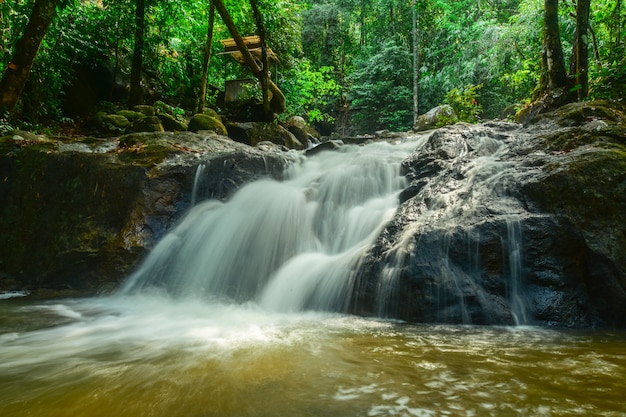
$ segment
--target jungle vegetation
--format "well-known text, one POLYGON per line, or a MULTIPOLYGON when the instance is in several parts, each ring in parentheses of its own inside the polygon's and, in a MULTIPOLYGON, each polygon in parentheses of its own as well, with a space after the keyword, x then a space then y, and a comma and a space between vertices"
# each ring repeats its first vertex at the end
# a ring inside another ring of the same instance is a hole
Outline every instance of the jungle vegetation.
POLYGON ((445 102, 461 110, 466 121, 495 118, 543 97, 558 97, 559 102, 601 98, 623 101, 626 90, 626 7, 621 0, 348 0, 17 0, 0 3, 0 133, 16 127, 35 129, 55 125, 76 126, 94 111, 91 102, 133 104, 161 100, 189 113, 204 105, 219 108, 219 95, 226 79, 256 78, 267 87, 249 92, 260 99, 274 82, 287 102, 279 117, 298 115, 319 126, 333 126, 344 133, 373 131, 378 129, 407 130, 412 126, 416 110, 420 113, 445 102), (228 17, 242 36, 258 34, 280 61, 250 70, 224 54, 220 40, 233 37, 224 17, 228 17))

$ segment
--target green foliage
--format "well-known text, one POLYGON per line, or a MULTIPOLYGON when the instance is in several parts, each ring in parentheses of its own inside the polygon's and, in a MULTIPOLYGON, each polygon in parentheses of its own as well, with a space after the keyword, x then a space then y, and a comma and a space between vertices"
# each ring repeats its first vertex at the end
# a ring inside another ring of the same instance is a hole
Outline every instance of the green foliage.
POLYGON ((348 96, 355 111, 354 119, 364 131, 372 131, 381 129, 400 130, 406 130, 411 127, 413 118, 412 109, 412 59, 409 47, 400 40, 389 40, 373 50, 371 55, 357 61, 355 70, 349 79, 352 85, 348 96))
POLYGON ((306 59, 299 62, 298 66, 285 75, 282 87, 288 101, 289 107, 285 117, 296 115, 306 117, 310 123, 323 121, 331 122, 335 119, 328 113, 331 104, 335 101, 338 96, 340 91, 340 85, 333 79, 334 67, 323 66, 316 70, 313 69, 310 62, 306 59))
POLYGON ((11 122, 10 121, 8 115, 0 115, 0 136, 3 136, 10 132, 14 129, 11 122))
POLYGON ((483 87, 481 83, 480 85, 467 85, 460 89, 454 88, 446 94, 445 103, 450 105, 454 110, 459 120, 470 123, 474 123, 478 121, 482 111, 482 106, 478 103, 479 95, 479 90, 483 87))
MULTIPOLYGON (((287 97, 288 115, 297 114, 314 121, 353 122, 352 130, 367 131, 381 129, 404 130, 412 125, 412 0, 257 0, 268 32, 268 43, 281 61, 272 69, 273 77, 287 97)), ((422 113, 444 101, 452 103, 463 120, 498 117, 505 107, 526 101, 539 81, 542 41, 543 0, 494 0, 478 2, 471 0, 418 0, 415 5, 418 16, 419 106, 422 113)), ((122 86, 128 85, 134 38, 134 0, 69 0, 61 3, 59 13, 43 43, 20 106, 21 123, 35 124, 63 118, 66 105, 64 93, 81 72, 102 64, 111 70, 111 80, 122 86)), ((161 100, 189 110, 194 106, 201 73, 209 6, 209 0, 147 0, 143 84, 148 102, 161 100)), ((622 99, 626 93, 626 6, 621 2, 592 2, 591 23, 598 48, 590 47, 590 98, 622 99)), ((0 1, 0 72, 10 61, 15 43, 25 28, 34 0, 0 1)), ((217 15, 209 71, 209 104, 217 105, 217 91, 227 79, 251 77, 249 71, 227 56, 219 55, 223 48, 219 40, 232 37, 217 15)), ((255 25, 249 1, 223 0, 242 35, 254 35, 255 25)), ((574 24, 572 2, 561 2, 560 25, 564 51, 567 57, 571 48, 574 24)))

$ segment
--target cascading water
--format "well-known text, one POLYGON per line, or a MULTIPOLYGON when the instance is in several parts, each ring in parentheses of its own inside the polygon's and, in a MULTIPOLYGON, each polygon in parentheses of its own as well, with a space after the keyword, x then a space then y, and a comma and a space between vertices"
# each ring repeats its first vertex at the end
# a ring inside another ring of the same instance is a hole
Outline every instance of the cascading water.
POLYGON ((398 208, 400 192, 407 187, 407 179, 401 173, 401 163, 408 157, 431 159, 448 167, 430 175, 427 182, 413 200, 421 207, 391 249, 387 251, 371 301, 373 314, 383 317, 397 317, 398 300, 402 297, 400 278, 410 257, 415 255, 416 236, 427 234, 434 236, 426 250, 431 254, 425 266, 439 283, 433 296, 439 306, 433 321, 474 323, 466 299, 478 299, 481 304, 489 303, 489 295, 474 295, 481 262, 478 255, 478 234, 465 226, 483 221, 485 211, 507 224, 507 234, 501 237, 504 258, 509 268, 502 271, 510 312, 516 324, 528 323, 522 296, 521 250, 518 202, 506 195, 511 181, 515 181, 513 165, 502 158, 509 148, 502 139, 479 134, 464 138, 434 137, 424 134, 410 136, 397 143, 380 142, 363 146, 344 146, 341 151, 301 159, 292 165, 282 181, 265 179, 244 186, 228 201, 196 201, 205 166, 199 165, 193 184, 192 208, 186 217, 157 245, 141 267, 123 286, 121 293, 128 294, 158 289, 176 297, 191 297, 242 304, 252 302, 269 311, 285 312, 309 310, 342 312, 354 310, 353 296, 359 292, 358 269, 361 261, 398 208), (458 257, 458 236, 467 250, 468 265, 461 267, 452 262, 452 251, 458 257))
POLYGON ((194 179, 193 190, 192 188, 191 206, 195 206, 196 202, 197 202, 199 185, 203 176, 205 173, 206 169, 206 165, 205 164, 201 164, 199 165, 198 165, 194 179))
POLYGON ((340 151, 307 158, 293 165, 283 182, 264 180, 246 185, 227 202, 203 201, 203 177, 208 169, 199 166, 194 181, 193 208, 157 246, 117 295, 96 298, 42 301, 25 297, 0 300, 0 416, 101 417, 131 415, 135 417, 272 417, 282 415, 309 417, 386 416, 509 416, 592 415, 623 416, 626 374, 625 335, 614 332, 579 334, 532 327, 417 325, 333 313, 343 310, 362 278, 359 274, 378 244, 391 244, 375 256, 380 268, 367 284, 374 293, 372 314, 393 317, 392 306, 403 294, 402 283, 424 268, 430 277, 446 281, 446 290, 434 293, 448 309, 431 321, 471 322, 472 283, 466 276, 482 276, 485 258, 480 231, 489 230, 501 263, 497 284, 507 289, 505 302, 519 324, 527 320, 522 297, 523 272, 522 230, 526 219, 505 192, 517 173, 503 155, 507 150, 502 141, 483 136, 448 158, 431 156, 440 149, 431 136, 415 136, 397 144, 377 143, 363 147, 347 146, 340 151), (411 157, 447 167, 428 176, 423 188, 406 199, 414 179, 401 175, 400 161, 417 148, 411 157), (493 222, 492 229, 471 228, 479 222, 493 222), (398 207, 399 194, 405 201, 398 207), (460 269, 459 258, 467 262, 460 269))
MULTIPOLYGON (((359 259, 370 246, 380 230, 393 214, 398 204, 398 195, 407 182, 400 174, 400 162, 424 141, 425 136, 410 138, 401 143, 375 143, 366 147, 346 146, 339 152, 327 153, 322 157, 307 158, 292 166, 285 181, 261 180, 243 187, 228 202, 208 201, 197 204, 172 232, 158 244, 139 270, 125 284, 121 293, 127 294, 150 288, 161 288, 173 295, 225 299, 240 303, 252 301, 269 310, 296 311, 307 309, 330 311, 342 311, 349 299, 354 270, 359 259)), ((195 184, 201 180, 196 175, 195 184)))

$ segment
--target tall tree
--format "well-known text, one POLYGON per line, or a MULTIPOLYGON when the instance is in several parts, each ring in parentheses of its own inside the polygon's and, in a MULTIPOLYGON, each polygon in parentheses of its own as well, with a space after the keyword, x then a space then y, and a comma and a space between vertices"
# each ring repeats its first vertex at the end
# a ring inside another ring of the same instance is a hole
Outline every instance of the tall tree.
POLYGON ((588 52, 589 44, 588 39, 590 7, 590 0, 578 0, 576 6, 576 26, 574 44, 572 58, 570 68, 570 74, 574 79, 579 102, 583 100, 587 97, 588 91, 588 52))
POLYGON ((205 105, 206 99, 206 93, 208 81, 208 73, 211 57, 211 50, 213 39, 215 11, 215 7, 213 3, 210 3, 208 21, 207 38, 203 58, 203 66, 197 106, 197 112, 201 112, 205 105))
POLYGON ((12 113, 23 91, 42 42, 56 14, 56 9, 61 0, 36 0, 33 7, 29 21, 23 35, 16 43, 13 57, 6 69, 0 84, 0 116, 5 113, 12 113))
POLYGON ((134 48, 132 62, 130 82, 130 92, 129 101, 131 105, 143 104, 143 93, 141 83, 143 60, 145 25, 145 0, 136 0, 135 21, 135 25, 134 48))
POLYGON ((413 50, 413 118, 413 124, 416 125, 419 113, 418 96, 419 67, 418 37, 418 17, 416 0, 412 0, 412 20, 413 26, 412 30, 413 50))
POLYGON ((543 70, 541 82, 541 89, 543 93, 548 93, 551 95, 560 95, 564 94, 568 88, 569 81, 566 73, 562 47, 558 22, 558 0, 544 0, 544 20, 542 62, 543 66, 543 70))

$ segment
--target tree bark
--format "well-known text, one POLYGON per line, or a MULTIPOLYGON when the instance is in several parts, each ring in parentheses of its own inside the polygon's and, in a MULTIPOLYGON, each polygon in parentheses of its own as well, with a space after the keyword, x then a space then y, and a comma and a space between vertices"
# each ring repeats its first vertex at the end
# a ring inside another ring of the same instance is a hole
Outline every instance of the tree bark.
POLYGON ((7 67, 0 83, 0 117, 6 113, 12 113, 14 110, 27 82, 33 65, 42 42, 56 14, 56 10, 59 0, 36 0, 28 23, 23 35, 16 43, 14 55, 7 67))
POLYGON ((143 55, 144 43, 145 21, 145 0, 136 0, 136 4, 135 21, 136 25, 135 29, 134 46, 131 71, 129 103, 132 105, 143 104, 143 93, 141 85, 143 55))
POLYGON ((206 95, 208 80, 208 73, 211 57, 211 49, 213 40, 213 36, 215 15, 215 8, 212 2, 210 4, 208 22, 207 39, 204 51, 203 68, 202 72, 200 88, 197 105, 197 112, 201 114, 206 102, 206 95))
POLYGON ((413 125, 416 126, 419 113, 418 96, 419 69, 420 63, 419 63, 418 40, 418 16, 417 9, 416 0, 412 0, 412 10, 413 32, 413 105, 414 109, 413 114, 413 125))
POLYGON ((541 89, 546 93, 553 95, 560 95, 567 91, 569 82, 565 68, 561 41, 558 23, 558 0, 545 0, 544 21, 544 25, 543 54, 542 58, 543 64, 543 71, 541 83, 541 89))
POLYGON ((571 76, 575 79, 575 83, 578 100, 581 101, 587 97, 588 93, 588 50, 589 44, 588 40, 590 5, 590 0, 578 0, 576 8, 576 25, 574 45, 574 51, 571 68, 571 76))
MULTIPOLYGON (((222 19, 224 23, 227 27, 246 63, 250 68, 253 74, 256 78, 261 79, 262 75, 262 71, 249 51, 243 39, 239 33, 222 0, 211 0, 222 19)), ((276 113, 283 113, 286 109, 286 100, 284 95, 280 89, 269 79, 268 87, 272 94, 270 105, 271 109, 276 113)))

